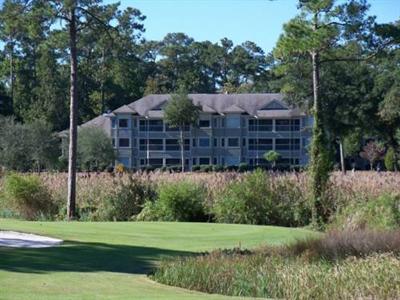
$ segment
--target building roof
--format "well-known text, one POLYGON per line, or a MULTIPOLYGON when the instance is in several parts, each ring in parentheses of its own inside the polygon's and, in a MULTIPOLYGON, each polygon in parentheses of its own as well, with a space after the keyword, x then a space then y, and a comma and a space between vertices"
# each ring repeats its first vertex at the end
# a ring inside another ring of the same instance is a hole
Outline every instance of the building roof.
MULTIPOLYGON (((217 113, 221 114, 228 113, 246 113, 255 116, 264 116, 273 115, 272 111, 279 111, 278 115, 287 116, 299 116, 306 115, 297 108, 291 108, 284 102, 282 94, 274 93, 261 93, 259 94, 190 94, 188 95, 195 105, 201 107, 203 112, 208 113, 217 113), (267 107, 271 103, 271 108, 264 111, 265 107, 267 107)), ((167 94, 151 94, 127 105, 135 113, 142 116, 156 117, 157 116, 162 117, 163 113, 155 113, 155 111, 160 111, 160 109, 166 102, 170 100, 171 95, 167 94)), ((119 108, 113 112, 120 113, 119 108)))
MULTIPOLYGON (((283 95, 278 93, 259 93, 257 94, 190 94, 188 95, 195 105, 201 108, 203 113, 220 114, 233 113, 248 114, 255 117, 267 118, 278 117, 296 117, 307 115, 297 107, 290 107, 283 99, 283 95)), ((146 117, 153 118, 162 118, 164 115, 163 108, 170 99, 171 94, 152 94, 144 97, 127 105, 124 105, 113 111, 111 114, 99 116, 81 125, 81 127, 92 126, 100 127, 106 130, 110 129, 110 116, 117 114, 135 114, 146 117)))

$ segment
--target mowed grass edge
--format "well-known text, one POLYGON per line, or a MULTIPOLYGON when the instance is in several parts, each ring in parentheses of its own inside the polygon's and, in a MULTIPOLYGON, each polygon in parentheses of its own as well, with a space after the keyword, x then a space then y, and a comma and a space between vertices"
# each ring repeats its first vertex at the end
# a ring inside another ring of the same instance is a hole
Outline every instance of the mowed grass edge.
POLYGON ((262 244, 281 244, 315 234, 307 230, 265 226, 236 225, 199 223, 119 222, 30 222, 6 219, 0 219, 0 230, 14 230, 46 235, 63 239, 65 243, 60 247, 44 249, 12 249, 0 248, 0 284, 3 288, 0 292, 0 299, 160 299, 226 299, 222 296, 202 294, 157 284, 147 279, 146 274, 155 268, 162 257, 166 256, 189 255, 196 252, 222 248, 242 247, 247 248, 258 246, 262 244))

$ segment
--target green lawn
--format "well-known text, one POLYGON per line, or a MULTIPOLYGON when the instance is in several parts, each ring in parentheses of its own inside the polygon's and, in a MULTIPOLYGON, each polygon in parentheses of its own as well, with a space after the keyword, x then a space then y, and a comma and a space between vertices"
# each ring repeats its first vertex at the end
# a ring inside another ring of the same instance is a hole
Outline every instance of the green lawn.
POLYGON ((167 255, 179 255, 218 248, 241 246, 250 247, 267 243, 277 244, 306 236, 310 231, 277 227, 198 223, 122 222, 118 223, 38 222, 30 222, 0 219, 0 230, 12 230, 42 234, 63 239, 65 243, 59 247, 39 249, 22 249, 0 248, 0 299, 227 299, 227 297, 197 293, 158 284, 148 279, 146 275, 155 266, 160 258, 167 255))

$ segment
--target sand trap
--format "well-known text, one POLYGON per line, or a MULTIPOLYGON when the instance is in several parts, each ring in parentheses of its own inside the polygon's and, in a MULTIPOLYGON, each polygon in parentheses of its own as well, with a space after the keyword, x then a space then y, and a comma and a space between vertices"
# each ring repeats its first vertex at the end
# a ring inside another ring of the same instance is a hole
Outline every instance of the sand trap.
POLYGON ((41 248, 52 247, 61 244, 63 241, 59 239, 52 238, 33 234, 23 233, 11 231, 0 231, 0 247, 28 248, 41 248))

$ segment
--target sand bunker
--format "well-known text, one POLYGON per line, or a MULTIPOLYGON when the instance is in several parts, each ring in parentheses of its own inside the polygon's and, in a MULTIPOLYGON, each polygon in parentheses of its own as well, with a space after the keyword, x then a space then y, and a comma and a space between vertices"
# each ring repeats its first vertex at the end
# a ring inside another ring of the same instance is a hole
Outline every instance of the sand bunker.
POLYGON ((52 238, 33 234, 23 233, 11 231, 0 231, 0 247, 28 248, 41 248, 52 247, 61 244, 63 241, 59 239, 52 238))

